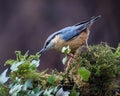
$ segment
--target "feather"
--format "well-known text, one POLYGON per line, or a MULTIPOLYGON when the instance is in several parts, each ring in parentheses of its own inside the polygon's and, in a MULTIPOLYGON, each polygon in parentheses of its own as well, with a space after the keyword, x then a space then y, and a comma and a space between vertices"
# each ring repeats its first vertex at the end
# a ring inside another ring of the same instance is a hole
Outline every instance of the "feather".
POLYGON ((100 16, 94 17, 96 16, 93 17, 90 19, 86 21, 81 22, 69 27, 65 28, 64 31, 64 33, 63 31, 61 35, 63 40, 67 41, 77 36, 86 29, 97 20, 100 16))

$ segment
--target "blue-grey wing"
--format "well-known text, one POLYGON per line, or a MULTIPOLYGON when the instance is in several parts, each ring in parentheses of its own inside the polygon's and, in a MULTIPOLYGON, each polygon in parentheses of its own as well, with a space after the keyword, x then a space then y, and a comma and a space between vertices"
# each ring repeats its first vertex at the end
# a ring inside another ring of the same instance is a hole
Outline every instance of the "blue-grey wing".
POLYGON ((71 26, 66 28, 60 31, 62 31, 62 32, 61 36, 64 41, 67 41, 77 36, 78 35, 89 26, 88 25, 86 22, 86 24, 82 24, 78 26, 71 26))
POLYGON ((62 37, 60 38, 66 41, 67 41, 73 38, 78 35, 84 30, 91 24, 95 22, 97 19, 101 17, 102 16, 95 16, 97 17, 93 17, 86 21, 81 22, 76 24, 75 25, 64 28, 54 33, 47 38, 49 39, 47 39, 45 44, 49 42, 49 40, 50 42, 52 38, 53 39, 56 35, 60 35, 62 37))
POLYGON ((96 16, 94 16, 88 20, 86 21, 81 22, 69 27, 65 28, 60 31, 62 31, 62 35, 61 36, 63 40, 67 41, 73 38, 78 35, 87 28, 89 27, 89 25, 93 24, 97 19, 101 17, 100 15, 98 16, 94 17, 96 16))

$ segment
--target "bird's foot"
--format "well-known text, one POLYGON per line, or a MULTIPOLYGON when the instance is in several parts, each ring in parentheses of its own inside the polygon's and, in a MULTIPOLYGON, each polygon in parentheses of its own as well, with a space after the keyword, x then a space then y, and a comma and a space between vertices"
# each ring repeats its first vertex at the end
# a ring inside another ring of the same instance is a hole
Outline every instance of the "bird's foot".
POLYGON ((74 55, 70 53, 66 55, 70 57, 73 58, 74 58, 74 55))
POLYGON ((72 54, 67 54, 68 58, 69 58, 66 65, 67 65, 66 70, 68 70, 70 66, 70 64, 72 60, 73 58, 74 60, 74 55, 72 54))
POLYGON ((73 58, 71 57, 70 57, 67 62, 67 69, 70 65, 70 63, 73 58))

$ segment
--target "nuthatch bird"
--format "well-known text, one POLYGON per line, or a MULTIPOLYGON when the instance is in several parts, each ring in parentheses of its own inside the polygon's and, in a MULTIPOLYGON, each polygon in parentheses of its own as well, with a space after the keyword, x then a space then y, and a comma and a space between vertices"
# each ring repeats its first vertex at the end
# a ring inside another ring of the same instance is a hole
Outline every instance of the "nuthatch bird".
POLYGON ((102 16, 95 16, 97 17, 92 17, 92 18, 86 21, 81 22, 76 24, 75 25, 64 28, 50 35, 45 42, 45 43, 41 51, 40 50, 40 54, 41 54, 47 50, 52 49, 54 49, 61 52, 62 48, 66 46, 69 46, 71 50, 70 54, 71 53, 74 54, 79 47, 85 44, 88 45, 87 43, 90 31, 90 28, 93 23, 100 17, 102 16))

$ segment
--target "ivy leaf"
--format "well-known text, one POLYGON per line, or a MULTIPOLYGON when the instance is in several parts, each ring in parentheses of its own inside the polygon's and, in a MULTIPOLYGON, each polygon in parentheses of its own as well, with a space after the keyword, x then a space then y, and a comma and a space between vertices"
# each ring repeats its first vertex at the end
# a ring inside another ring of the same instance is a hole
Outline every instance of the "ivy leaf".
POLYGON ((45 95, 43 96, 54 96, 50 93, 52 93, 53 89, 52 90, 48 90, 46 89, 43 94, 45 95))
POLYGON ((90 76, 91 72, 84 67, 82 67, 78 69, 78 74, 81 76, 82 80, 87 81, 88 81, 90 76))
POLYGON ((69 96, 79 96, 80 94, 80 93, 76 91, 76 87, 75 85, 72 89, 72 91, 71 91, 69 96))
POLYGON ((27 90, 27 88, 32 88, 33 87, 32 83, 32 79, 28 79, 23 86, 23 90, 27 90))
POLYGON ((68 58, 67 57, 67 56, 63 58, 62 61, 63 64, 66 64, 68 58))
POLYGON ((33 65, 37 68, 39 66, 40 62, 40 60, 31 60, 33 61, 29 64, 33 65))
POLYGON ((52 94, 53 93, 54 94, 58 91, 59 85, 57 86, 52 88, 53 90, 52 94))
POLYGON ((23 85, 19 84, 14 84, 16 85, 12 86, 9 92, 10 95, 13 96, 17 96, 18 92, 20 92, 22 89, 23 85))
POLYGON ((9 85, 9 88, 11 88, 16 84, 20 84, 21 80, 20 78, 16 77, 13 82, 9 85))
POLYGON ((24 63, 24 61, 20 61, 22 62, 13 63, 10 68, 12 72, 15 71, 17 71, 19 66, 24 63))
POLYGON ((27 96, 41 96, 42 92, 43 94, 43 89, 42 91, 40 87, 38 87, 34 88, 30 93, 29 92, 27 96))
MULTIPOLYGON (((60 88, 57 92, 55 96, 69 96, 70 92, 68 91, 64 91, 63 88, 60 88)), ((76 96, 75 94, 74 96, 76 96)))
POLYGON ((8 70, 7 68, 0 76, 0 84, 3 84, 7 82, 9 78, 9 77, 6 76, 6 74, 8 70))
POLYGON ((61 51, 61 52, 65 54, 69 54, 71 50, 69 46, 65 47, 63 47, 61 51))
POLYGON ((54 85, 55 81, 55 77, 56 76, 52 75, 48 77, 47 82, 53 85, 54 85))

